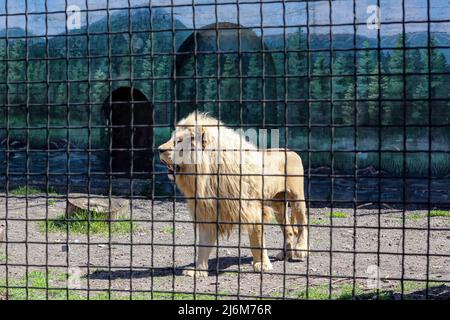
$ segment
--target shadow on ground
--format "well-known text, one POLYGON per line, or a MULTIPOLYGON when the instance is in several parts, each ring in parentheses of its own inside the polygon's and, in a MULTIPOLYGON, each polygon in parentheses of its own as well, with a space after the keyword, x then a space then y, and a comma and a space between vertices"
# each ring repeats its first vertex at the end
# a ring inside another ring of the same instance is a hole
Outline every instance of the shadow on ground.
MULTIPOLYGON (((164 277, 173 275, 178 276, 182 275, 183 268, 184 269, 193 267, 193 263, 188 265, 162 268, 156 268, 141 270, 131 270, 127 269, 108 271, 110 270, 97 270, 86 276, 90 279, 100 280, 131 279, 137 279, 149 277, 164 277)), ((219 274, 226 272, 228 268, 235 266, 249 264, 252 262, 252 257, 246 257, 242 258, 236 257, 221 257, 223 258, 209 260, 209 274, 213 275, 217 274, 215 270, 219 270, 219 274)))

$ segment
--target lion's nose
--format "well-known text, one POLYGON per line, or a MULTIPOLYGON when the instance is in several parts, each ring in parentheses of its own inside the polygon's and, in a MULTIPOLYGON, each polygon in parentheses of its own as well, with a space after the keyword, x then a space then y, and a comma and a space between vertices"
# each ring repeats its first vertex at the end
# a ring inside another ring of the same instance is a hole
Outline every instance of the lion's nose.
POLYGON ((163 153, 170 150, 168 149, 162 145, 158 147, 158 150, 161 155, 163 153))

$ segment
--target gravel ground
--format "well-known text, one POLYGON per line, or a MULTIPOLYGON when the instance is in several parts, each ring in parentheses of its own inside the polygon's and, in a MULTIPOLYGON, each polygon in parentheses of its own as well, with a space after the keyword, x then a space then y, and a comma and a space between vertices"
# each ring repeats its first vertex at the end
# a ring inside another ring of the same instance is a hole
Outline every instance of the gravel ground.
MULTIPOLYGON (((411 297, 422 297, 417 285, 419 280, 429 280, 440 284, 439 290, 431 293, 440 298, 450 298, 450 217, 431 217, 429 228, 425 210, 406 210, 406 219, 402 220, 403 210, 383 209, 379 215, 379 209, 358 209, 355 217, 353 209, 336 209, 346 217, 334 218, 330 227, 329 208, 311 208, 310 213, 310 240, 311 252, 307 260, 291 262, 275 261, 274 257, 282 246, 283 240, 280 228, 275 225, 265 226, 265 237, 274 268, 271 274, 252 273, 251 257, 247 235, 242 235, 238 249, 239 237, 237 229, 229 239, 220 239, 218 251, 214 250, 210 258, 210 277, 195 279, 181 275, 181 269, 194 263, 194 231, 184 202, 134 200, 132 214, 134 229, 133 234, 94 235, 90 236, 60 233, 43 233, 38 226, 38 219, 54 218, 64 213, 65 203, 62 199, 52 202, 47 211, 45 198, 8 200, 8 267, 6 261, 5 243, 0 250, 0 284, 5 281, 6 273, 10 282, 24 277, 27 271, 47 271, 57 274, 81 274, 81 282, 75 285, 80 295, 85 295, 88 287, 94 295, 109 288, 121 295, 126 295, 127 291, 183 292, 212 293, 243 297, 296 297, 306 287, 326 287, 331 283, 333 289, 354 283, 351 277, 356 276, 358 286, 365 292, 373 292, 365 286, 372 265, 380 265, 381 290, 399 291, 400 278, 412 280, 411 297), (427 248, 430 254, 427 259, 427 248)), ((0 221, 6 217, 6 198, 0 195, 0 221)), ((51 282, 50 286, 65 288, 67 284, 64 278, 51 282)))

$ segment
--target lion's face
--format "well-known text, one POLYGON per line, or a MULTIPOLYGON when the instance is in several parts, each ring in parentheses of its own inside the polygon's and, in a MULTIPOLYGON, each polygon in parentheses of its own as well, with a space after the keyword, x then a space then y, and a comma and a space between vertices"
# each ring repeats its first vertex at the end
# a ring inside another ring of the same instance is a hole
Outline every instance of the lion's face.
POLYGON ((160 153, 160 161, 167 167, 169 175, 169 179, 174 180, 177 173, 190 171, 186 169, 191 165, 196 164, 197 157, 195 152, 202 149, 201 134, 195 134, 200 131, 190 127, 186 127, 184 128, 177 128, 172 135, 171 139, 159 146, 158 149, 160 153))

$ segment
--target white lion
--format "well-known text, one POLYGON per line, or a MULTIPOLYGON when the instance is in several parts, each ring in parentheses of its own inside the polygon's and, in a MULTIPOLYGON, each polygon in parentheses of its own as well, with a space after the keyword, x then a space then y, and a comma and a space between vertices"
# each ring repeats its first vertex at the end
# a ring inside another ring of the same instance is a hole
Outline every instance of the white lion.
POLYGON ((185 270, 184 274, 192 276, 208 276, 208 258, 219 236, 230 234, 236 224, 240 224, 248 230, 253 258, 254 271, 271 270, 272 266, 268 256, 262 232, 264 222, 268 222, 274 214, 284 233, 286 246, 282 252, 276 256, 280 259, 305 258, 308 252, 307 219, 303 184, 304 174, 301 158, 294 152, 286 149, 271 149, 259 150, 254 144, 247 142, 245 138, 208 115, 195 112, 179 122, 170 140, 159 146, 161 162, 167 166, 170 176, 187 199, 188 207, 193 219, 197 222, 199 237, 198 255, 195 270, 185 270), (292 209, 291 218, 288 222, 287 205, 288 201, 292 209))

